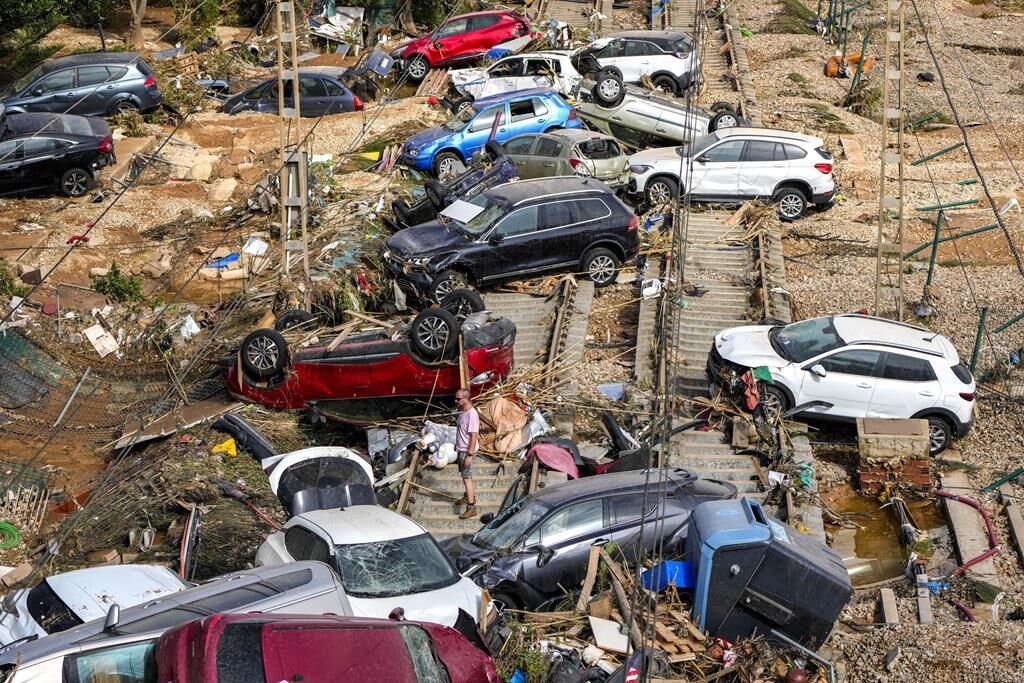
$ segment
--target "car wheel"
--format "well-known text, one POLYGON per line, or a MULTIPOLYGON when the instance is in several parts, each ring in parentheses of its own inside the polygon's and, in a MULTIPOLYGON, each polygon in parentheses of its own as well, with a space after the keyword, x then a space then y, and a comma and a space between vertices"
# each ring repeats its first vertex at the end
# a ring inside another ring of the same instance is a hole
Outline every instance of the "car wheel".
POLYGON ((431 292, 434 302, 440 304, 443 299, 454 291, 460 289, 466 289, 468 284, 465 276, 458 272, 454 271, 442 271, 435 279, 431 285, 431 292))
POLYGON ((788 408, 788 399, 784 391, 777 387, 770 385, 763 385, 762 392, 761 408, 766 419, 773 421, 779 418, 788 408))
POLYGON ((713 132, 718 130, 722 130, 739 126, 739 116, 735 111, 731 109, 721 109, 711 120, 709 124, 709 132, 713 132))
POLYGON ((648 182, 645 191, 648 202, 654 206, 661 206, 667 204, 675 199, 678 194, 678 183, 671 178, 663 177, 658 177, 648 182))
POLYGON ((457 320, 461 322, 472 313, 480 312, 485 310, 485 304, 480 294, 474 290, 466 288, 461 288, 452 291, 440 301, 440 307, 453 314, 457 320))
POLYGON ((439 181, 432 179, 427 179, 425 183, 425 189, 426 195, 431 204, 439 211, 447 206, 445 198, 447 194, 447 188, 439 181))
POLYGON ((456 163, 461 164, 462 162, 458 155, 453 152, 441 152, 435 157, 434 164, 434 168, 437 179, 443 182, 455 177, 457 175, 456 168, 456 163))
POLYGON ((288 366, 289 354, 286 341, 278 331, 269 329, 259 329, 246 336, 240 347, 242 369, 247 375, 260 379, 265 379, 278 375, 288 366))
POLYGON ((624 96, 624 88, 621 76, 614 72, 608 69, 602 69, 597 75, 595 83, 592 90, 592 93, 598 103, 606 107, 613 107, 619 104, 622 100, 624 96))
POLYGON ((583 270, 594 283, 596 287, 604 287, 614 283, 620 263, 615 254, 608 249, 598 248, 587 252, 583 259, 583 270))
POLYGON ((88 191, 91 180, 90 174, 85 170, 78 168, 74 168, 66 171, 62 174, 60 181, 60 186, 62 193, 69 197, 78 197, 83 195, 88 191))
POLYGON ((430 69, 429 62, 421 55, 416 55, 410 62, 407 67, 406 71, 410 79, 418 82, 423 80, 430 69))
POLYGON ((392 207, 395 218, 401 224, 407 227, 412 225, 411 219, 412 213, 411 209, 407 201, 403 198, 399 198, 392 203, 392 207))
POLYGON ((522 609, 521 605, 518 599, 511 594, 506 592, 491 592, 491 600, 499 614, 509 610, 517 611, 522 609))
POLYGON ((292 309, 284 312, 274 321, 274 329, 278 331, 286 331, 295 327, 307 325, 311 328, 315 326, 308 324, 316 320, 316 316, 309 312, 301 309, 292 309))
POLYGON ((800 189, 792 187, 785 187, 776 192, 774 199, 778 204, 778 212, 781 219, 785 221, 793 221, 798 219, 803 215, 806 210, 808 203, 807 197, 800 189))
POLYGON ((945 450, 950 444, 952 440, 952 430, 948 422, 940 417, 928 417, 929 441, 929 449, 931 455, 935 455, 945 450))
POLYGON ((420 312, 413 321, 410 330, 410 336, 414 349, 421 355, 427 358, 435 359, 446 358, 457 345, 458 329, 458 322, 452 313, 442 308, 432 307, 420 312))
POLYGON ((656 89, 661 90, 671 95, 675 95, 678 91, 677 84, 674 78, 666 74, 662 74, 652 79, 652 83, 656 89))
POLYGON ((505 156, 506 152, 502 144, 494 140, 489 140, 483 148, 492 161, 496 161, 505 156))
POLYGON ((472 98, 468 96, 462 96, 452 101, 450 109, 455 114, 459 114, 465 109, 471 107, 472 102, 472 98))
POLYGON ((140 109, 138 105, 133 101, 129 99, 121 99, 111 105, 110 110, 110 114, 114 116, 132 111, 139 111, 140 109))

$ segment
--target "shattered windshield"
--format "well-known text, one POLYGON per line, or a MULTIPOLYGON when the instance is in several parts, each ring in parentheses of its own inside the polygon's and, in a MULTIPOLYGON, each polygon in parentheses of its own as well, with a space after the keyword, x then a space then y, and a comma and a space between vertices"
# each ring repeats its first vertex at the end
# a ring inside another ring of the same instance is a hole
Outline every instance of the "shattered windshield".
POLYGON ((492 549, 507 549, 542 518, 546 515, 551 508, 529 497, 521 499, 516 503, 502 511, 490 522, 474 535, 473 539, 474 543, 492 549))
POLYGON ((781 327, 773 328, 768 335, 775 351, 786 360, 799 363, 826 352, 845 346, 845 342, 837 333, 831 317, 806 320, 781 327))
POLYGON ((449 131, 454 132, 460 131, 476 116, 477 112, 473 107, 465 107, 448 121, 441 126, 449 131))
POLYGON ((448 559, 432 537, 425 533, 418 536, 375 542, 336 546, 336 558, 346 593, 358 598, 381 598, 413 594, 447 587, 457 582, 459 577, 448 559))
POLYGON ((457 227, 464 232, 474 236, 479 236, 485 232, 500 218, 504 215, 505 211, 503 206, 493 202, 485 195, 478 195, 467 203, 484 209, 471 219, 465 222, 453 219, 457 227))

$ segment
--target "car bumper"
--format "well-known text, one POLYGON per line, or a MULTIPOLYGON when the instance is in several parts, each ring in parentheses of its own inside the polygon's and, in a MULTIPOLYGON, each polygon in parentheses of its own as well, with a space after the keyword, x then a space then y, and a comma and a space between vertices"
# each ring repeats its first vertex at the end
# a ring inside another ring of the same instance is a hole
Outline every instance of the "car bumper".
POLYGON ((413 156, 405 153, 402 153, 399 158, 399 162, 403 165, 419 170, 426 171, 432 170, 432 157, 427 155, 421 154, 417 156, 413 156))
POLYGON ((812 194, 811 203, 820 211, 828 210, 832 207, 835 194, 835 189, 824 192, 812 194))
POLYGON ((962 423, 959 419, 955 419, 953 425, 956 438, 963 438, 967 436, 971 429, 972 425, 972 419, 962 423))
POLYGON ((386 274, 405 292, 416 297, 425 297, 429 292, 434 276, 426 271, 413 270, 399 264, 387 257, 383 261, 386 274))

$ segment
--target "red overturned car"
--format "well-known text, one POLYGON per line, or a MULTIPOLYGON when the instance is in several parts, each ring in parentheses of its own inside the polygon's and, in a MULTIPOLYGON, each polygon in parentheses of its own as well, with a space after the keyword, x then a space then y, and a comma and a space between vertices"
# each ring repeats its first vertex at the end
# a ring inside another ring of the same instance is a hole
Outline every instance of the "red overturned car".
POLYGON ((397 683, 447 681, 454 683, 498 683, 499 679, 493 661, 460 633, 449 627, 431 623, 341 616, 271 615, 252 613, 248 614, 215 614, 168 631, 159 640, 156 654, 158 674, 156 683, 259 683, 285 681, 385 681, 397 683))
POLYGON ((398 47, 391 54, 399 68, 405 70, 409 78, 417 82, 422 80, 430 69, 466 63, 480 59, 488 50, 502 43, 529 35, 532 31, 529 21, 525 16, 513 10, 494 10, 477 12, 453 17, 428 34, 398 47))
POLYGON ((422 402, 432 398, 435 404, 453 396, 461 386, 458 356, 460 335, 472 393, 478 393, 507 376, 514 369, 513 350, 516 333, 515 323, 505 318, 492 319, 486 312, 471 313, 461 321, 452 313, 442 308, 429 308, 420 313, 403 331, 390 336, 384 331, 353 334, 336 344, 320 345, 290 351, 284 336, 274 329, 258 329, 247 336, 237 350, 221 358, 219 364, 227 369, 227 389, 239 398, 279 409, 314 408, 326 417, 357 423, 404 416, 406 412, 422 415, 422 402))

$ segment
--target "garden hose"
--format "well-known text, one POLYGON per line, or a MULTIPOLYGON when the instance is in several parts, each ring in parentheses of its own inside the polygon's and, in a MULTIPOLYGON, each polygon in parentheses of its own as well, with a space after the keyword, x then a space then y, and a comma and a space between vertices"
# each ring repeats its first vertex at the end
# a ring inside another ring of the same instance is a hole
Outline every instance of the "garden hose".
POLYGON ((16 547, 21 541, 20 533, 17 527, 7 522, 0 522, 0 550, 6 550, 16 547))

